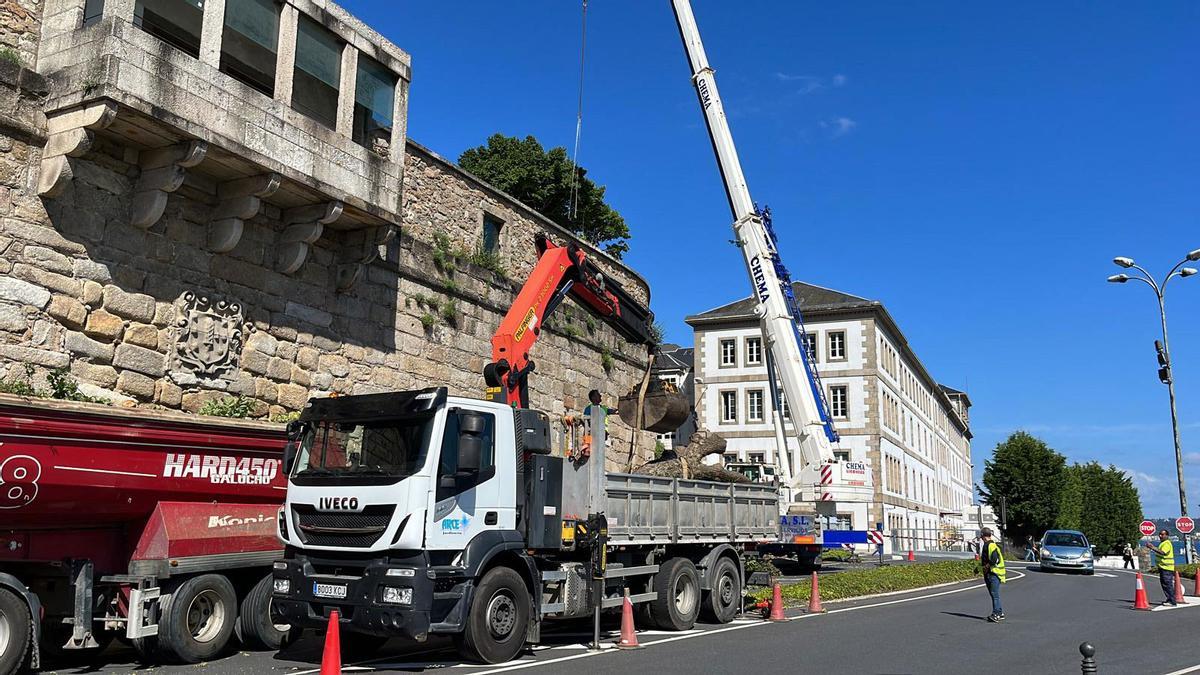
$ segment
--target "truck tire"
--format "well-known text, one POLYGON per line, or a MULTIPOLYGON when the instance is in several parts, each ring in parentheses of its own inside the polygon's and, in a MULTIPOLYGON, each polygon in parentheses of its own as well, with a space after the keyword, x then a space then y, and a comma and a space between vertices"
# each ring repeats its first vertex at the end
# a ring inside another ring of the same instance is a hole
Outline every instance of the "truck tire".
POLYGON ((271 611, 271 602, 273 591, 272 575, 268 574, 256 583, 241 601, 235 631, 243 646, 248 649, 278 651, 285 643, 291 625, 276 622, 271 611))
POLYGON ((489 664, 506 662, 517 656, 524 647, 532 606, 529 593, 521 576, 511 568, 495 567, 485 574, 476 590, 463 635, 454 638, 461 655, 467 659, 489 664))
POLYGON ((31 617, 29 609, 23 599, 7 589, 0 588, 0 673, 15 673, 25 664, 31 641, 31 617))
POLYGON ((195 663, 212 659, 221 653, 227 646, 236 622, 237 602, 235 590, 227 578, 218 574, 205 574, 187 579, 173 591, 161 610, 158 639, 160 649, 169 659, 185 663, 195 663))
POLYGON ((742 600, 742 587, 738 567, 729 557, 721 557, 714 568, 712 589, 705 593, 704 602, 702 608, 706 618, 720 624, 728 623, 734 619, 739 611, 742 600))
POLYGON ((665 630, 678 631, 688 630, 693 627, 699 613, 701 604, 701 593, 699 576, 694 564, 689 559, 677 557, 668 560, 662 564, 654 578, 653 589, 659 596, 649 603, 650 616, 656 625, 665 630))

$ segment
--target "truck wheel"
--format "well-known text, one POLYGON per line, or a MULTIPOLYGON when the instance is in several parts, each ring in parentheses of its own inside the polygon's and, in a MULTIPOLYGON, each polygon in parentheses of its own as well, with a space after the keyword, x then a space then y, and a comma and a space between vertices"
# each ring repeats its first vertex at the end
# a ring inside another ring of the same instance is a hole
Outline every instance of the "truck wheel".
POLYGON ((727 623, 733 620, 737 614, 742 600, 742 589, 738 567, 730 558, 724 557, 718 561, 714 571, 714 580, 712 589, 705 594, 703 609, 706 618, 721 624, 727 623))
POLYGON ((281 648, 286 641, 290 625, 275 621, 271 611, 271 602, 273 590, 272 575, 268 574, 257 583, 245 596, 240 603, 239 614, 235 629, 238 637, 245 648, 275 651, 281 648))
POLYGON ((0 673, 15 673, 25 662, 31 639, 31 617, 29 609, 24 600, 9 590, 0 588, 0 673))
POLYGON ((662 564, 654 578, 653 589, 658 595, 657 599, 650 602, 650 613, 654 623, 663 629, 677 631, 688 630, 692 628, 700 611, 701 595, 699 576, 695 566, 689 559, 676 557, 668 560, 662 564))
POLYGON ((456 636, 456 643, 462 656, 468 659, 490 664, 506 662, 514 658, 524 647, 531 610, 531 600, 524 581, 517 572, 505 567, 496 567, 487 572, 476 590, 464 632, 461 636, 456 636))
POLYGON ((173 591, 161 611, 158 639, 159 645, 163 652, 174 660, 186 663, 194 663, 212 659, 225 649, 233 632, 236 620, 237 600, 233 586, 226 577, 216 574, 205 574, 186 580, 173 591))

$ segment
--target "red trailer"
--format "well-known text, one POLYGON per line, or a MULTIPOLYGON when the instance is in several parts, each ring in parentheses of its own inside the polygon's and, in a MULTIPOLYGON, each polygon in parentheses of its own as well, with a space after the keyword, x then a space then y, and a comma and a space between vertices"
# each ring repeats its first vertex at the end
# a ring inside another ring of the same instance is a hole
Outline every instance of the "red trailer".
POLYGON ((271 565, 281 554, 276 522, 287 486, 280 462, 287 435, 281 425, 0 395, 0 675, 10 674, 26 662, 37 668, 42 650, 97 648, 123 635, 146 657, 188 662, 206 660, 223 651, 234 633, 249 647, 278 648, 288 628, 274 624, 270 618, 271 565))

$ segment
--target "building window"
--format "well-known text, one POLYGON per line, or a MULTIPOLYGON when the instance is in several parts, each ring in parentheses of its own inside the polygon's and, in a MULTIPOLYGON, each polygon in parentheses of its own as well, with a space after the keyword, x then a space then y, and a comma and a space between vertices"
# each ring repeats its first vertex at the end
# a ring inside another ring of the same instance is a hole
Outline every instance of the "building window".
POLYGON ((803 344, 810 364, 815 364, 817 361, 817 337, 816 333, 805 333, 803 336, 803 344))
POLYGON ((722 339, 719 344, 720 354, 720 367, 736 367, 736 339, 722 339))
POLYGON ((199 56, 203 17, 203 0, 136 0, 134 8, 134 25, 150 34, 195 58, 199 56))
POLYGON ((762 341, 761 337, 748 337, 745 342, 746 346, 746 365, 761 365, 763 357, 762 350, 762 341))
POLYGON ((82 26, 88 26, 97 21, 102 17, 104 6, 104 0, 85 0, 83 21, 82 26))
POLYGON ((332 33, 305 15, 300 15, 298 25, 292 99, 291 106, 303 114, 331 128, 336 128, 339 90, 341 71, 342 45, 332 33))
POLYGON ((763 409, 763 390, 751 390, 747 392, 747 422, 762 422, 764 418, 763 409))
POLYGON ((737 409, 737 391, 724 391, 720 393, 721 399, 721 424, 736 424, 738 420, 737 409))
POLYGON ((831 331, 827 333, 828 353, 828 357, 831 361, 846 360, 846 351, 845 344, 846 336, 845 331, 831 331))
POLYGON ((483 233, 482 246, 485 253, 493 255, 498 254, 500 243, 499 238, 503 222, 491 215, 485 213, 483 219, 483 233))
POLYGON ((752 463, 761 464, 765 463, 765 457, 764 453, 748 453, 748 461, 752 463))
POLYGON ((841 461, 850 461, 850 451, 840 451, 834 451, 834 456, 836 460, 841 461))
POLYGON ((790 409, 782 391, 779 391, 779 403, 780 409, 782 416, 785 420, 790 419, 790 409))
POLYGON ((846 418, 848 415, 848 387, 844 385, 830 386, 830 413, 833 418, 846 418))
POLYGON ((280 6, 273 0, 226 0, 220 63, 220 71, 225 73, 270 97, 274 95, 280 6))
POLYGON ((392 137, 394 102, 397 77, 381 63, 361 53, 358 55, 352 137, 355 142, 382 155, 388 154, 392 137))

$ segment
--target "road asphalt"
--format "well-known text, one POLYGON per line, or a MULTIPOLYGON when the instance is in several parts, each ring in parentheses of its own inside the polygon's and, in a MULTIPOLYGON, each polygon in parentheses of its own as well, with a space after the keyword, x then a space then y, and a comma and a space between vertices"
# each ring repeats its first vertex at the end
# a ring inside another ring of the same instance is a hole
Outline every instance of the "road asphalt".
MULTIPOLYGON (((598 674, 619 670, 632 673, 787 672, 823 670, 894 675, 912 673, 1023 672, 1075 674, 1080 672, 1079 643, 1089 640, 1095 647, 1099 673, 1175 674, 1200 671, 1200 657, 1191 644, 1200 627, 1200 603, 1170 611, 1133 612, 1134 575, 1117 570, 1098 570, 1095 576, 1050 574, 1010 562, 1010 582, 1003 587, 1002 598, 1008 619, 1002 624, 987 623, 991 603, 981 583, 974 582, 841 603, 826 603, 826 613, 815 615, 789 610, 789 622, 773 624, 749 617, 721 626, 700 624, 691 632, 641 631, 638 635, 643 649, 632 651, 613 650, 617 625, 606 624, 602 652, 587 651, 590 625, 576 622, 544 633, 544 643, 509 665, 483 666, 462 663, 445 639, 408 647, 395 641, 374 654, 343 654, 346 665, 359 664, 358 672, 418 672, 444 670, 470 675, 506 672, 598 674)), ((312 637, 279 654, 243 652, 203 665, 154 667, 147 672, 216 675, 271 672, 298 675, 317 672, 322 644, 312 637)), ((129 649, 115 647, 89 662, 46 669, 58 673, 126 673, 145 670, 129 649)), ((1151 604, 1162 600, 1156 577, 1145 578, 1151 604)))

